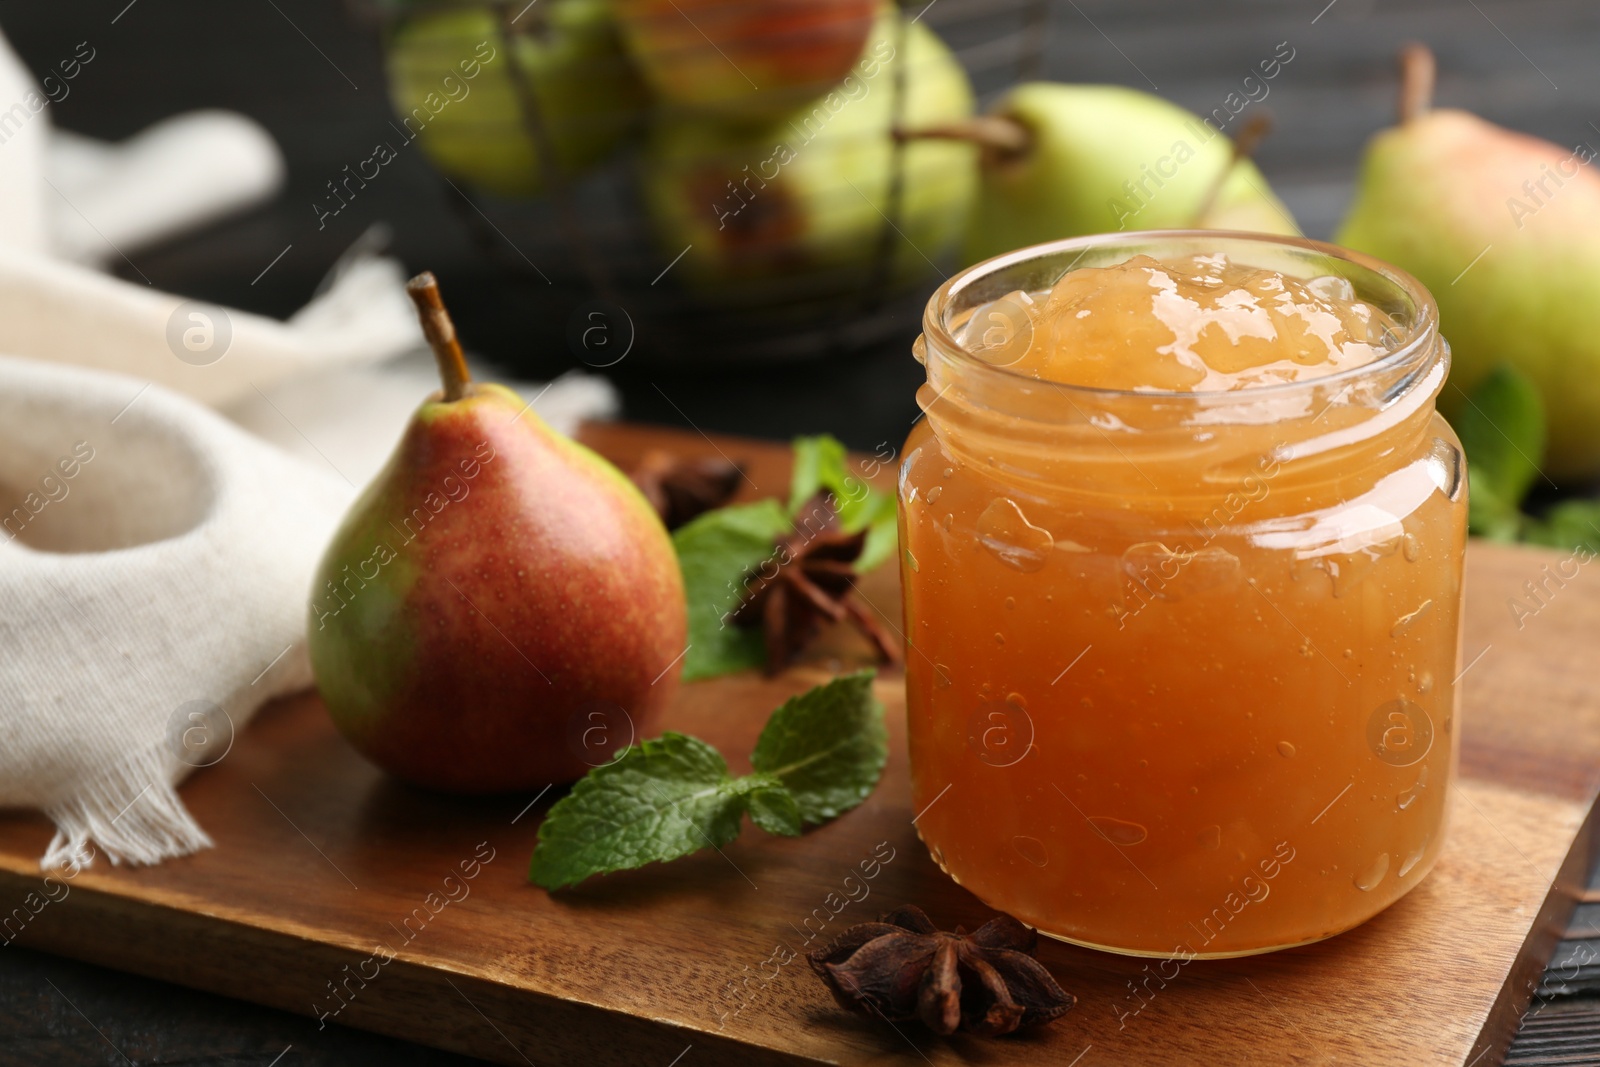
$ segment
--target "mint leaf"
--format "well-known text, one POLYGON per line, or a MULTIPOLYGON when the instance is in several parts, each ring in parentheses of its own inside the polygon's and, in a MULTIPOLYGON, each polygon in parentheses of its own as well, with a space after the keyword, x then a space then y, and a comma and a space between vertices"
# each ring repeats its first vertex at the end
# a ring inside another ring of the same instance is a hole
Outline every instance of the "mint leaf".
POLYGON ((537 845, 530 864, 530 880, 548 889, 574 884, 590 876, 678 858, 711 845, 721 847, 737 836, 747 799, 730 776, 724 759, 712 746, 692 737, 670 732, 625 751, 619 758, 592 770, 552 807, 539 829, 537 845))
POLYGON ((867 573, 895 554, 898 543, 897 512, 897 502, 893 494, 871 490, 866 506, 861 509, 864 517, 863 524, 869 531, 861 554, 853 564, 858 573, 867 573))
POLYGON ((797 802, 787 788, 764 775, 750 777, 772 782, 750 791, 748 795, 748 808, 752 821, 763 830, 774 835, 797 836, 802 832, 802 820, 797 802))
POLYGON ((840 528, 849 533, 868 529, 867 543, 853 566, 857 573, 865 573, 894 555, 897 537, 895 496, 873 488, 849 470, 847 451, 842 443, 828 435, 796 438, 793 442, 794 458, 789 504, 789 512, 795 516, 815 494, 825 490, 831 494, 840 518, 840 528))
POLYGON ((689 648, 684 658, 683 679, 693 680, 760 666, 766 661, 761 629, 737 627, 728 617, 745 595, 744 575, 772 555, 776 540, 791 529, 791 519, 778 500, 769 498, 759 502, 720 508, 700 516, 672 534, 685 586, 689 620, 689 648))
POLYGON ((806 436, 793 439, 793 461, 788 509, 791 514, 798 514, 809 499, 817 493, 826 490, 838 495, 844 482, 849 476, 847 465, 847 451, 841 442, 829 435, 806 436))
POLYGON ((1531 535, 1527 527, 1527 520, 1518 507, 1507 503, 1495 489, 1492 477, 1479 474, 1469 464, 1468 471, 1468 525, 1470 533, 1497 542, 1510 543, 1531 535))
POLYGON ((1527 541, 1567 550, 1585 549, 1592 553, 1600 553, 1600 501, 1585 499, 1571 499, 1555 505, 1539 520, 1528 520, 1526 535, 1527 541))
POLYGON ((1523 522, 1519 507, 1536 477, 1547 440, 1543 410, 1537 389, 1525 375, 1508 364, 1501 364, 1476 385, 1456 414, 1454 426, 1467 454, 1469 485, 1469 528, 1477 534, 1499 540, 1515 540, 1523 522))
POLYGON ((888 753, 883 705, 873 696, 871 669, 843 676, 789 700, 771 715, 750 758, 755 770, 782 781, 795 800, 803 823, 817 826, 857 805, 869 795, 881 775, 888 753))

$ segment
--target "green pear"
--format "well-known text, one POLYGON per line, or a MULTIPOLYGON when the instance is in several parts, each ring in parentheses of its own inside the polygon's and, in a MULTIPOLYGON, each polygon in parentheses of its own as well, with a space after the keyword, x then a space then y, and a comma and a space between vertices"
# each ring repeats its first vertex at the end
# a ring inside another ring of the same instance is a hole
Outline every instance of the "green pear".
POLYGON ((526 790, 575 779, 636 738, 650 733, 676 686, 676 665, 685 647, 687 618, 681 573, 666 529, 635 486, 609 462, 548 427, 518 395, 498 385, 470 383, 431 274, 410 283, 446 385, 421 405, 383 470, 352 505, 319 564, 309 612, 309 651, 318 688, 337 728, 364 756, 405 781, 444 791, 474 793, 526 790))
POLYGON ((814 273, 837 287, 845 279, 863 280, 872 268, 891 215, 899 232, 891 232, 892 274, 898 278, 921 276, 960 237, 976 184, 974 146, 951 141, 903 144, 899 210, 892 203, 895 79, 904 72, 906 122, 935 123, 961 119, 973 111, 972 91, 960 64, 935 34, 920 23, 906 24, 904 54, 895 54, 900 15, 892 8, 881 11, 866 49, 850 74, 824 97, 777 120, 749 126, 715 124, 702 119, 665 117, 650 139, 644 171, 644 196, 664 256, 684 255, 679 271, 701 289, 715 295, 738 291, 739 284, 814 273))
MULTIPOLYGON (((539 143, 524 121, 520 98, 497 12, 484 7, 429 8, 402 17, 387 46, 387 70, 391 100, 408 137, 418 138, 425 154, 446 174, 503 196, 532 196, 545 186, 539 143)), ((546 0, 525 10, 511 26, 513 48, 542 121, 555 162, 571 173, 606 159, 641 121, 646 103, 644 86, 626 57, 606 0, 546 0)))
POLYGON ((980 194, 967 237, 966 259, 971 262, 1050 240, 1113 231, 1177 228, 1236 229, 1298 236, 1294 220, 1250 159, 1236 158, 1231 141, 1211 123, 1155 95, 1120 86, 1026 83, 1010 91, 990 116, 1012 127, 1014 135, 985 151, 980 194))
POLYGON ((1570 149, 1497 126, 1461 110, 1429 110, 1432 58, 1424 51, 1407 51, 1401 124, 1375 135, 1366 151, 1354 200, 1336 242, 1395 264, 1417 277, 1436 297, 1442 331, 1453 349, 1450 381, 1439 400, 1447 415, 1459 411, 1472 389, 1502 361, 1512 364, 1535 383, 1546 409, 1549 443, 1543 469, 1550 478, 1581 480, 1600 475, 1600 179, 1592 165, 1597 151, 1586 143, 1570 149))

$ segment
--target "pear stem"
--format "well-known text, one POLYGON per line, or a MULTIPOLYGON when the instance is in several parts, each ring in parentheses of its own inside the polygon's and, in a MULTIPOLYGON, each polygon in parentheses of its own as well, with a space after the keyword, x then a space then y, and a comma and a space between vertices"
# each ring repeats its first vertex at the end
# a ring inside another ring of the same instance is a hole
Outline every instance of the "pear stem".
POLYGON ((1404 124, 1426 113, 1431 109, 1436 80, 1436 59, 1427 45, 1412 43, 1405 46, 1400 53, 1401 81, 1398 109, 1400 123, 1404 124))
POLYGON ((423 333, 435 357, 443 386, 443 399, 448 402, 460 400, 464 395, 471 378, 450 316, 443 302, 437 281, 432 272, 425 271, 408 281, 406 290, 417 309, 423 333))
POLYGON ((1024 154, 1031 146, 1033 138, 1028 128, 1014 118, 1002 115, 983 115, 911 129, 895 129, 894 138, 903 141, 925 139, 959 140, 977 144, 987 152, 998 158, 1012 158, 1024 154))
POLYGON ((1252 158, 1259 145, 1272 130, 1272 118, 1268 111, 1257 111, 1244 125, 1234 140, 1229 161, 1213 181, 1198 209, 1193 213, 1192 222, 1197 225, 1208 215, 1215 205, 1228 178, 1241 160, 1252 158))

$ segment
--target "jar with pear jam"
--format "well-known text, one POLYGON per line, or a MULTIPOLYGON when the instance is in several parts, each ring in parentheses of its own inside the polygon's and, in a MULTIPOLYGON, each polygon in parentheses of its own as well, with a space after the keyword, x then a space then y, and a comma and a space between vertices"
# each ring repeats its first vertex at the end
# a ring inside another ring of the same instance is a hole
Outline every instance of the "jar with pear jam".
POLYGON ((1455 766, 1466 490, 1460 443, 1434 407, 1450 361, 1431 295, 1403 271, 1327 244, 1239 234, 1170 232, 1108 235, 1031 247, 975 266, 949 280, 929 302, 916 352, 928 371, 899 482, 910 749, 917 830, 941 868, 988 904, 1063 940, 1121 953, 1189 959, 1258 953, 1324 939, 1365 921, 1415 887, 1438 857, 1455 766))

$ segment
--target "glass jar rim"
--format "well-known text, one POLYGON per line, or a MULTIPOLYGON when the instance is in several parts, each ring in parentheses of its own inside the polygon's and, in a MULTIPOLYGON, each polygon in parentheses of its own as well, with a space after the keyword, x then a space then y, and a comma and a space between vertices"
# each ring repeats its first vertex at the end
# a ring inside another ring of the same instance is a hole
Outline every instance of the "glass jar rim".
POLYGON ((1303 250, 1349 264, 1378 276, 1401 291, 1416 308, 1407 331, 1386 354, 1373 361, 1333 373, 1295 381, 1256 386, 1230 391, 1192 391, 1110 388, 1051 381, 1053 388, 1099 401, 1140 400, 1155 402, 1191 402, 1208 406, 1233 401, 1247 402, 1339 386, 1425 361, 1435 350, 1438 333, 1438 312, 1435 298, 1413 275, 1393 265, 1342 246, 1307 238, 1228 230, 1174 229, 1114 232, 1066 238, 1024 247, 971 265, 947 279, 930 297, 923 316, 924 343, 979 376, 993 375, 992 382, 1014 381, 1018 385, 1037 386, 1041 380, 981 358, 955 339, 947 313, 956 298, 970 286, 1005 269, 1055 255, 1079 251, 1079 258, 1092 250, 1164 241, 1203 244, 1242 243, 1303 250))

